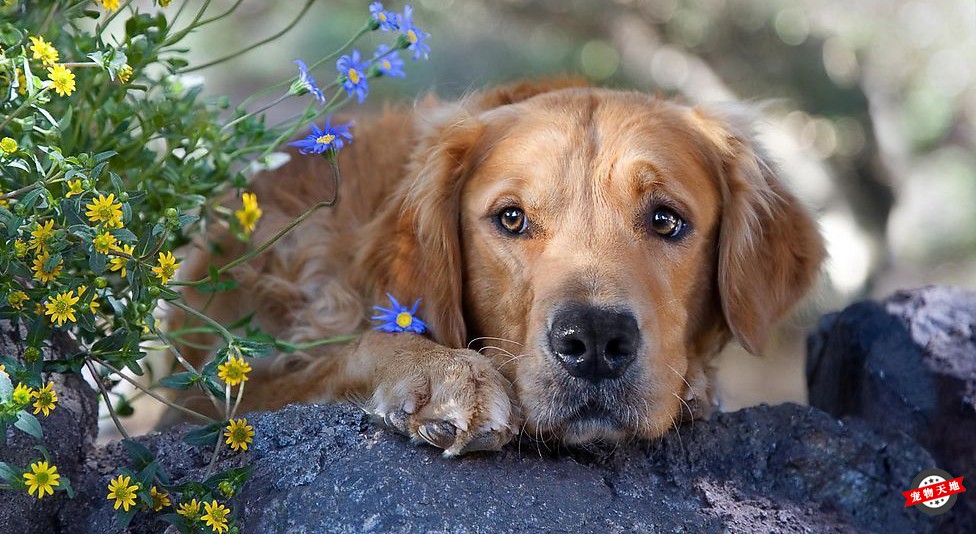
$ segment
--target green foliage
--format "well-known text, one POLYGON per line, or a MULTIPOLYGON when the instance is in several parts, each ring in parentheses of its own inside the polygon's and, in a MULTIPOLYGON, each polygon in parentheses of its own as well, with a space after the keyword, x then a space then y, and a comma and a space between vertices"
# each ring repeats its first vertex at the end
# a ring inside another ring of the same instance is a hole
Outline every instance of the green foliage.
MULTIPOLYGON (((384 77, 384 69, 403 65, 397 56, 402 49, 426 47, 388 27, 390 47, 356 65, 362 72, 339 71, 332 82, 319 89, 310 74, 380 25, 364 13, 364 24, 340 50, 299 71, 301 75, 274 85, 232 109, 226 97, 206 98, 186 59, 185 36, 220 22, 240 5, 238 1, 222 12, 212 13, 210 0, 154 3, 108 0, 3 0, 0 4, 0 268, 0 318, 25 325, 28 333, 23 354, 0 354, 0 440, 11 426, 40 440, 45 438, 37 415, 58 406, 49 373, 90 373, 119 432, 129 438, 118 417, 133 414, 134 406, 124 394, 111 391, 124 380, 148 395, 209 423, 186 434, 185 442, 213 450, 213 460, 200 481, 174 486, 153 453, 131 438, 122 441, 132 461, 120 474, 130 477, 136 504, 118 507, 117 523, 124 528, 139 511, 154 512, 186 532, 202 529, 204 513, 167 514, 165 509, 197 499, 215 509, 241 490, 253 466, 212 472, 243 396, 249 359, 351 340, 351 335, 297 346, 259 331, 247 317, 225 326, 186 304, 174 286, 194 286, 205 294, 232 290, 236 283, 224 277, 226 270, 249 260, 330 201, 316 204, 273 237, 200 281, 178 281, 179 257, 172 255, 211 224, 224 225, 246 243, 260 215, 257 198, 244 193, 242 209, 233 212, 222 204, 230 197, 243 194, 253 173, 284 157, 275 151, 302 128, 346 103, 353 94, 365 96, 365 79, 384 77), (212 400, 220 421, 173 404, 153 391, 158 387, 180 390, 198 389, 212 400), (201 332, 221 339, 212 362, 198 370, 180 356, 178 346, 201 332), (203 326, 164 332, 155 315, 163 301, 195 318, 203 326), (266 124, 262 111, 291 97, 308 101, 303 114, 278 124, 266 124), (155 381, 144 364, 151 348, 169 350, 182 368, 155 381), (77 352, 41 358, 53 335, 69 334, 79 344, 77 352), (254 101, 279 95, 272 103, 252 112, 246 108, 254 101), (31 401, 45 406, 29 412, 31 401)), ((336 125, 335 145, 320 132, 304 140, 303 150, 325 156, 334 167, 341 141, 352 139, 346 126, 336 125)), ((46 467, 34 461, 27 469, 0 463, 0 474, 9 489, 25 490, 24 473, 46 467)), ((250 441, 254 430, 239 418, 237 444, 250 441)), ((70 481, 63 477, 50 486, 71 495, 70 481)), ((286 31, 302 18, 310 0, 286 31)), ((226 527, 237 529, 231 512, 226 527)))

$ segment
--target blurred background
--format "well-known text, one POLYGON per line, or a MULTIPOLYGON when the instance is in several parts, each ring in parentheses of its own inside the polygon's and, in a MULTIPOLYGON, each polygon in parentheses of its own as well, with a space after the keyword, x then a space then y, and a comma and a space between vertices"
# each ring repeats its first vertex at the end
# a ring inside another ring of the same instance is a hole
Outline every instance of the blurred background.
MULTIPOLYGON (((726 410, 762 402, 807 401, 803 373, 805 335, 821 314, 858 299, 886 296, 896 289, 940 283, 976 288, 976 8, 974 0, 551 0, 414 0, 415 21, 430 32, 430 61, 407 64, 407 79, 371 81, 371 95, 360 111, 354 103, 346 112, 369 112, 385 105, 406 104, 431 92, 448 99, 495 83, 547 75, 582 74, 601 86, 662 93, 696 103, 735 101, 767 103, 758 131, 794 190, 817 214, 831 254, 821 288, 779 331, 763 359, 731 346, 721 358, 719 374, 726 410)), ((194 72, 205 82, 205 94, 230 96, 232 105, 259 89, 295 74, 294 58, 310 63, 334 50, 364 23, 369 1, 318 0, 283 38, 223 64, 194 72)), ((286 28, 305 3, 245 0, 233 17, 193 36, 190 49, 199 65, 236 51, 286 28)), ((298 112, 297 102, 272 108, 272 119, 298 112)), ((329 63, 314 73, 320 81, 330 79, 335 71, 329 63)), ((370 52, 378 41, 369 35, 356 46, 370 52)), ((231 4, 231 0, 213 0, 215 13, 231 4)), ((387 1, 386 8, 400 12, 404 4, 387 1)))

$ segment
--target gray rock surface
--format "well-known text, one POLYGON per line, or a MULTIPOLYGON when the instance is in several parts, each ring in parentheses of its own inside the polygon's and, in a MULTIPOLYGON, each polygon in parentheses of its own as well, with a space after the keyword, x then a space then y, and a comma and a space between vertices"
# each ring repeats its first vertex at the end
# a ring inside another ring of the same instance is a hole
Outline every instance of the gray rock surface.
MULTIPOLYGON (((59 399, 56 408, 48 417, 38 416, 45 438, 44 444, 62 476, 74 481, 82 477, 84 459, 91 452, 97 430, 97 407, 95 393, 80 376, 55 374, 47 377, 54 382, 59 399)), ((0 491, 0 532, 14 532, 26 534, 55 532, 61 527, 57 517, 68 500, 62 491, 40 499, 9 491, 0 491)), ((18 430, 8 428, 6 444, 0 446, 0 461, 24 467, 42 457, 34 447, 39 444, 35 439, 18 430)), ((0 354, 18 359, 23 352, 27 331, 22 325, 14 325, 5 320, 0 322, 0 354)), ((50 359, 57 353, 68 353, 74 345, 65 337, 57 337, 51 340, 53 349, 44 351, 43 358, 50 359)))
MULTIPOLYGON (((913 476, 932 461, 926 452, 908 439, 883 442, 868 428, 840 423, 819 410, 793 405, 755 407, 685 426, 658 442, 634 444, 603 452, 546 450, 541 444, 523 442, 499 453, 444 460, 434 448, 413 446, 405 439, 373 425, 362 413, 350 406, 293 405, 275 413, 254 414, 251 419, 258 436, 249 454, 223 455, 219 467, 237 466, 246 458, 257 466, 250 482, 233 501, 239 513, 243 532, 499 532, 544 531, 597 532, 666 531, 717 532, 731 530, 791 532, 843 532, 852 530, 927 531, 937 523, 913 510, 904 510, 900 492, 913 476)), ((102 494, 115 469, 129 461, 124 450, 115 443, 97 451, 86 466, 89 474, 78 486, 80 496, 63 511, 79 532, 113 532, 113 510, 102 494)), ((140 438, 179 481, 198 477, 209 460, 209 454, 180 443, 185 427, 140 438)), ((159 531, 164 526, 143 513, 136 530, 159 531)))
MULTIPOLYGON (((840 312, 825 316, 808 341, 808 379, 810 404, 839 417, 856 417, 870 424, 883 434, 905 433, 932 453, 937 466, 957 476, 973 476, 976 472, 976 292, 944 286, 935 286, 915 290, 900 291, 882 302, 867 301, 852 305, 840 312)), ((948 515, 963 523, 976 521, 976 499, 963 497, 948 515)))

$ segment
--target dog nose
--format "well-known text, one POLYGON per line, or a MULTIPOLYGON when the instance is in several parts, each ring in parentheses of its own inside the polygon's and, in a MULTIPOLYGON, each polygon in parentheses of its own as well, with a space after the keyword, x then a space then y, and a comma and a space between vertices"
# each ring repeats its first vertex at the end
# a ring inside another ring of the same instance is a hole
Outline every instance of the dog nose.
POLYGON ((629 312, 580 304, 572 304, 559 309, 554 316, 548 335, 551 351, 555 357, 571 376, 596 382, 620 377, 634 360, 640 344, 640 333, 636 318, 629 312))

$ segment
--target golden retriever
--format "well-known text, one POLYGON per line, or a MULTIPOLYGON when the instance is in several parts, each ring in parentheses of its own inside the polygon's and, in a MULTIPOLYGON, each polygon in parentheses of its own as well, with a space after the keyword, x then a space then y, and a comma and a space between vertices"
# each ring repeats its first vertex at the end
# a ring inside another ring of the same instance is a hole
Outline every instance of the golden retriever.
MULTIPOLYGON (((750 133, 750 125, 735 115, 637 93, 591 88, 570 80, 518 83, 473 95, 454 103, 428 102, 357 121, 354 142, 340 151, 341 187, 337 206, 319 211, 251 263, 231 270, 238 289, 215 295, 187 292, 188 301, 229 323, 253 312, 255 324, 275 337, 298 343, 362 331, 355 341, 250 362, 256 367, 244 398, 246 409, 272 409, 296 401, 356 401, 405 435, 444 449, 446 455, 500 448, 520 432, 573 444, 657 437, 684 418, 696 416, 710 404, 710 359, 733 337, 751 352, 758 352, 773 324, 801 298, 815 280, 825 251, 812 217, 778 180, 750 133), (422 297, 418 316, 429 324, 429 336, 371 330, 372 306, 387 304, 387 292, 406 304, 422 297)), ((334 194, 331 169, 321 157, 295 155, 283 168, 258 176, 252 187, 265 211, 251 242, 262 243, 309 206, 334 194)), ((215 225, 207 245, 189 253, 183 278, 197 279, 246 250, 241 242, 215 225)), ((199 363, 208 351, 185 349, 199 363)), ((202 409, 200 398, 185 401, 202 409)))

